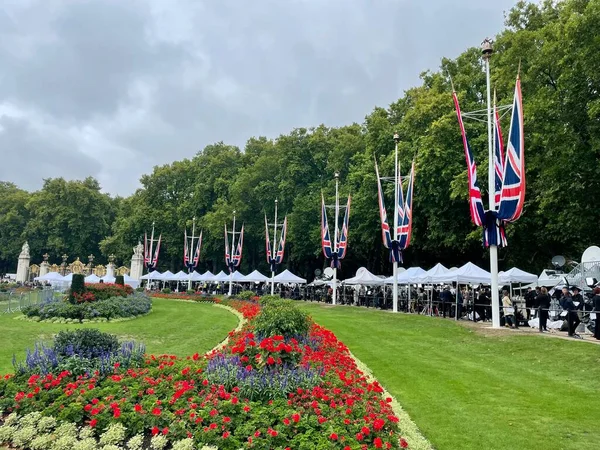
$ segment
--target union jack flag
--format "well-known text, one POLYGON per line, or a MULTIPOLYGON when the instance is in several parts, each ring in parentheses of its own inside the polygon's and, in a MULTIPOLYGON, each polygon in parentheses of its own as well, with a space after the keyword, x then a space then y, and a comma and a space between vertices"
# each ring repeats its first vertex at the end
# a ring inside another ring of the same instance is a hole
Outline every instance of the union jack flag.
POLYGON ((192 269, 196 268, 199 262, 201 252, 202 240, 203 233, 201 230, 198 240, 196 248, 196 251, 194 252, 193 263, 192 269))
POLYGON ((157 245, 153 252, 153 240, 152 236, 150 242, 149 242, 147 238, 147 233, 145 233, 144 238, 144 264, 149 270, 153 270, 157 267, 161 241, 162 235, 160 235, 158 240, 157 245))
POLYGON ((226 265, 229 269, 231 266, 231 256, 229 246, 229 242, 227 228, 226 223, 225 225, 224 231, 225 241, 225 259, 226 265))
POLYGON ((189 267, 189 254, 188 245, 187 230, 184 230, 184 265, 185 267, 189 267))
POLYGON ((495 200, 496 210, 498 210, 501 198, 502 184, 504 172, 504 145, 500 121, 500 117, 495 104, 494 105, 494 158, 495 180, 495 200))
POLYGON ((383 244, 386 248, 390 249, 392 246, 392 239, 389 225, 387 221, 387 212, 385 206, 383 192, 379 175, 377 163, 375 161, 375 165, 378 187, 378 196, 380 217, 382 234, 382 238, 383 244))
POLYGON ((238 268, 240 264, 242 259, 243 244, 244 234, 244 226, 243 224, 238 238, 238 240, 237 245, 234 253, 232 257, 232 261, 234 268, 238 268))
POLYGON ((522 214, 525 195, 525 164, 524 131, 521 86, 519 77, 517 77, 514 96, 511 120, 509 132, 508 146, 505 158, 503 179, 500 204, 498 211, 498 218, 507 222, 515 222, 522 214))
POLYGON ((266 215, 265 216, 266 244, 266 249, 267 261, 270 265, 272 273, 276 271, 276 266, 280 264, 283 260, 284 254, 286 237, 287 229, 287 217, 284 218, 279 244, 276 251, 275 255, 272 254, 272 250, 269 233, 268 225, 266 215))
MULTIPOLYGON (((411 167, 411 172, 409 177, 405 203, 404 201, 403 220, 398 230, 399 244, 400 251, 406 249, 410 244, 412 232, 412 214, 413 192, 415 165, 414 160, 411 167)), ((400 190, 402 193, 402 188, 400 185, 400 190)))
POLYGON ((325 258, 331 259, 333 255, 332 243, 331 241, 325 204, 323 194, 322 195, 322 202, 321 223, 321 227, 322 247, 325 258))
POLYGON ((453 92, 453 98, 463 142, 463 144, 467 166, 469 185, 469 199, 471 218, 473 222, 476 226, 483 226, 485 219, 485 211, 483 205, 481 192, 477 178, 477 169, 475 160, 467 138, 467 137, 456 92, 453 92))
POLYGON ((232 237, 231 252, 230 252, 228 236, 227 228, 225 223, 225 261, 228 268, 230 272, 234 272, 241 262, 242 258, 244 228, 243 224, 238 238, 237 245, 235 243, 235 235, 234 233, 232 237))
POLYGON ((160 246, 161 244, 162 234, 160 234, 157 243, 156 248, 154 252, 154 255, 151 262, 151 266, 152 268, 156 268, 158 263, 160 246))
POLYGON ((351 197, 349 195, 347 202, 342 228, 339 241, 337 244, 336 253, 337 254, 338 266, 339 268, 339 261, 345 257, 347 250, 348 234, 349 218, 351 201, 351 197))
POLYGON ((151 260, 151 256, 149 253, 150 251, 148 245, 147 233, 145 231, 144 238, 144 264, 145 264, 147 268, 151 260))

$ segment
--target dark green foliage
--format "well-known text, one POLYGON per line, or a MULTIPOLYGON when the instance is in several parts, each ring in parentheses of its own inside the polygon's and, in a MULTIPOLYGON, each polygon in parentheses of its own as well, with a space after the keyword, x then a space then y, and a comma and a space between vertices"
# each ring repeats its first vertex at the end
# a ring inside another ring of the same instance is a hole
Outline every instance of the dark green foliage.
POLYGON ((122 297, 114 297, 89 303, 72 304, 68 302, 57 302, 40 305, 29 306, 22 309, 23 314, 29 317, 38 317, 43 320, 52 318, 73 319, 80 321, 84 319, 88 320, 101 318, 110 319, 131 317, 146 314, 152 309, 152 302, 149 297, 142 295, 122 297))
POLYGON ((122 275, 117 275, 115 278, 115 284, 118 285, 124 286, 125 282, 124 281, 124 276, 122 275))
POLYGON ((78 354, 86 355, 90 357, 97 357, 106 352, 115 352, 119 347, 119 343, 117 337, 108 333, 104 333, 97 329, 84 328, 75 330, 62 331, 57 334, 54 340, 54 349, 57 354, 64 356, 69 356, 73 353, 73 349, 77 349, 78 354))
POLYGON ((237 298, 241 300, 249 300, 257 295, 252 291, 248 290, 246 291, 242 291, 236 295, 236 299, 237 298))
POLYGON ((264 295, 259 298, 259 302, 261 306, 267 306, 273 304, 281 304, 284 302, 290 302, 285 300, 284 300, 278 295, 264 295))
POLYGON ((192 289, 190 289, 186 291, 186 294, 189 295, 194 295, 195 293, 196 292, 192 289))
POLYGON ((299 309, 290 301, 281 301, 281 303, 277 302, 273 302, 264 307, 261 313, 254 322, 255 328, 255 332, 260 336, 269 337, 277 335, 281 335, 287 338, 307 335, 310 327, 310 323, 308 315, 299 309))
POLYGON ((163 288, 161 292, 164 294, 169 294, 173 291, 169 288, 163 288))
POLYGON ((68 299, 70 303, 74 304, 77 303, 76 297, 84 293, 85 291, 85 278, 83 274, 73 274, 71 286, 68 299))

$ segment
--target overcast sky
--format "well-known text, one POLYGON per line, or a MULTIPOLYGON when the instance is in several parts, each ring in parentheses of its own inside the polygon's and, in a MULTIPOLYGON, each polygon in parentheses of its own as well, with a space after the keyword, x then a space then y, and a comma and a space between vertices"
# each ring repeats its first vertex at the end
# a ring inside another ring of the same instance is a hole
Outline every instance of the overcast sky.
POLYGON ((420 71, 438 68, 441 56, 453 57, 503 29, 504 13, 511 8, 515 0, 213 0, 1 0, 0 5, 0 178, 30 190, 39 189, 44 178, 62 176, 71 179, 95 176, 108 193, 130 195, 139 185, 140 174, 151 172, 153 166, 191 157, 206 145, 220 140, 242 147, 250 136, 276 137, 296 127, 337 126, 361 121, 376 106, 386 106, 401 96, 405 89, 418 84, 420 71))

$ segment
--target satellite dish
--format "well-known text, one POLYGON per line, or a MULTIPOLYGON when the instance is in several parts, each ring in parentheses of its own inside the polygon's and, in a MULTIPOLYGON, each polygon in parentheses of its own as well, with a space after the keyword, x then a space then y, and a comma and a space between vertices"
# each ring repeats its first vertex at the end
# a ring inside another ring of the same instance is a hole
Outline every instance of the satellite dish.
POLYGON ((600 261, 600 248, 597 246, 590 246, 583 252, 581 260, 582 263, 596 262, 600 261))
POLYGON ((334 273, 333 269, 329 267, 325 268, 323 273, 326 278, 332 278, 334 273))
POLYGON ((314 274, 317 278, 318 277, 322 274, 322 271, 319 269, 315 269, 314 274))
POLYGON ((566 262, 566 260, 564 257, 564 256, 559 255, 552 257, 552 263, 555 268, 559 268, 564 266, 566 262))

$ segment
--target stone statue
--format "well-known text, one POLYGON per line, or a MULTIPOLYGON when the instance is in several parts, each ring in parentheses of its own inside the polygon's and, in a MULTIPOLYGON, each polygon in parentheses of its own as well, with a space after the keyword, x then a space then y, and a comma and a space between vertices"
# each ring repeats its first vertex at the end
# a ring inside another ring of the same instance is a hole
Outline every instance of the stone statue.
POLYGON ((30 248, 27 241, 26 240, 22 247, 22 250, 19 256, 20 258, 23 257, 30 258, 30 248))
POLYGON ((138 257, 142 256, 143 258, 143 246, 141 242, 139 240, 137 246, 133 248, 133 253, 134 257, 138 257))
POLYGON ((16 279, 17 282, 21 283, 25 283, 29 278, 30 251, 29 245, 26 240, 23 246, 20 254, 18 260, 16 279))

